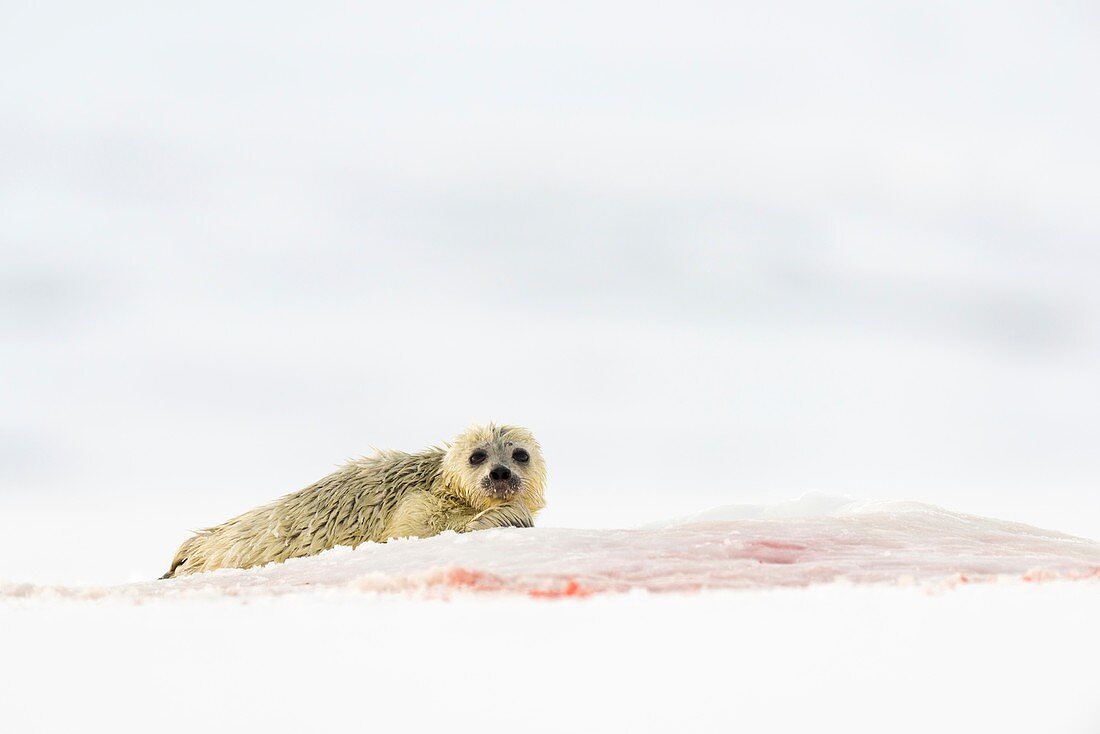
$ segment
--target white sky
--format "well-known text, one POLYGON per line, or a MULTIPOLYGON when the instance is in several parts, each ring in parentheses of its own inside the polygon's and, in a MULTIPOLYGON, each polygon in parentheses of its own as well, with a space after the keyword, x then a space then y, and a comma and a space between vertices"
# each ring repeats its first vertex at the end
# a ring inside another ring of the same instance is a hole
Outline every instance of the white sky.
POLYGON ((1093 3, 622 4, 322 3, 290 7, 224 3, 38 4, 0 8, 0 579, 48 581, 117 580, 158 574, 186 533, 301 487, 372 445, 413 450, 445 440, 473 420, 524 423, 543 440, 552 472, 544 525, 625 526, 729 503, 780 501, 811 490, 916 500, 1100 537, 1100 217, 1100 83, 1100 18, 1093 3))

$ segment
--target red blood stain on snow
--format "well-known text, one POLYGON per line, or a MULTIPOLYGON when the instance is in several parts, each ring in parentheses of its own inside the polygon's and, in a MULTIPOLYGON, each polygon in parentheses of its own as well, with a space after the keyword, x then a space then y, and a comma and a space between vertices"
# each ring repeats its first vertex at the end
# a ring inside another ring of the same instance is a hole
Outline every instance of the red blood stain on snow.
POLYGON ((442 587, 464 591, 485 592, 526 592, 529 597, 551 599, 570 597, 585 597, 597 592, 596 589, 585 587, 573 579, 566 579, 564 584, 556 583, 560 580, 551 580, 555 585, 545 588, 527 588, 530 584, 520 580, 512 581, 494 574, 462 567, 457 567, 444 570, 440 576, 428 580, 427 585, 431 587, 442 587))
POLYGON ((530 597, 537 598, 552 599, 568 597, 585 597, 591 595, 595 590, 583 587, 574 580, 570 578, 562 589, 532 589, 527 592, 530 597))
POLYGON ((809 549, 808 546, 796 543, 767 539, 754 539, 744 543, 742 550, 747 556, 763 563, 786 564, 793 564, 801 560, 809 549))
POLYGON ((442 580, 442 585, 451 588, 476 591, 503 591, 507 585, 506 581, 498 576, 484 572, 460 567, 445 570, 442 580))

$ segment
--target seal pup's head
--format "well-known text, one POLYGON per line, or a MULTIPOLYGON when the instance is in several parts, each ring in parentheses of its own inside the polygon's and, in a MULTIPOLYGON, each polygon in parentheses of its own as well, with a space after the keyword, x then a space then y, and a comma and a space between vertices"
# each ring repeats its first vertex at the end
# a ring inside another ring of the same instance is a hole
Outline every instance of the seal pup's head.
POLYGON ((543 492, 546 478, 546 467, 539 444, 529 430, 515 426, 490 424, 482 426, 472 426, 455 438, 447 448, 442 467, 443 480, 451 490, 479 510, 515 501, 522 502, 532 514, 543 508, 545 504, 543 492))

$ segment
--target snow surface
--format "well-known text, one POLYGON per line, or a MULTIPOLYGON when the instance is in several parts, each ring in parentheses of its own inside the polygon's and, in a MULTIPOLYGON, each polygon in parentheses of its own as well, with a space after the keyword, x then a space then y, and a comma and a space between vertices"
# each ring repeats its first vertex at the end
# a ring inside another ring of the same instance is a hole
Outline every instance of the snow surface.
POLYGON ((1095 670, 1100 654, 1100 545, 1086 539, 913 503, 873 503, 812 495, 774 507, 728 507, 635 530, 513 529, 366 545, 246 571, 228 570, 178 579, 104 587, 57 587, 8 582, 0 590, 0 724, 4 731, 296 731, 328 728, 401 731, 683 731, 1100 732, 1095 670))
POLYGON ((1100 543, 1015 523, 955 513, 920 503, 857 501, 815 494, 773 507, 731 506, 641 529, 591 530, 555 528, 505 529, 367 544, 250 570, 229 569, 177 579, 106 587, 43 587, 30 584, 0 585, 0 595, 13 596, 44 594, 90 598, 113 596, 140 598, 194 594, 264 595, 307 592, 321 588, 374 592, 448 592, 453 589, 541 596, 581 595, 638 590, 663 592, 808 586, 826 582, 951 583, 1017 578, 1025 581, 1100 578, 1100 543))

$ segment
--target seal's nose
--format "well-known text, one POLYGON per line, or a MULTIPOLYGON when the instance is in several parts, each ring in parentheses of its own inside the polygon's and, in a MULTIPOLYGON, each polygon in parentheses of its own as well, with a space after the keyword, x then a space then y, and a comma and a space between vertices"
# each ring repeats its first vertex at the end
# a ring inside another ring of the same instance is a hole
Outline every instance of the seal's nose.
POLYGON ((494 481, 504 481, 511 478, 511 471, 506 467, 502 465, 496 465, 490 470, 489 475, 490 479, 494 481))

